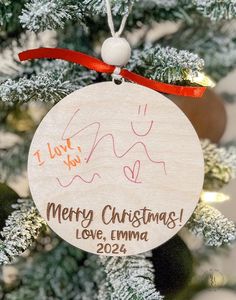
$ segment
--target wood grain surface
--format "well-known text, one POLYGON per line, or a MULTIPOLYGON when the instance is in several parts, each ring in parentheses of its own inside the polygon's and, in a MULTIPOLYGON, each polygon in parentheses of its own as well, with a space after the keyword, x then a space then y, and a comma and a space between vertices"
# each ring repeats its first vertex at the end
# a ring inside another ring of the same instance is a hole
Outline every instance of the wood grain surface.
POLYGON ((31 145, 28 162, 28 174, 31 192, 37 207, 51 228, 61 237, 78 248, 102 255, 122 256, 138 254, 154 248, 168 240, 180 230, 188 220, 197 204, 202 187, 204 174, 204 168, 202 152, 198 137, 190 122, 181 110, 167 98, 154 91, 131 83, 116 85, 111 81, 88 86, 69 95, 52 108, 43 120, 37 130, 31 145))

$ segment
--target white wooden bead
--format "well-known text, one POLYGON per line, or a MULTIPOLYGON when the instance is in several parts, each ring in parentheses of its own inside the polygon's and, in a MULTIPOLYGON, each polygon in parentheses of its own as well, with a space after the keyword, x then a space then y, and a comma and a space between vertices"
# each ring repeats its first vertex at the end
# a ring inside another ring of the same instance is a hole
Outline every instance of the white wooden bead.
POLYGON ((131 54, 131 48, 128 42, 125 38, 116 37, 112 37, 105 40, 102 46, 101 53, 102 58, 105 63, 115 66, 123 66, 127 64, 130 58, 131 54))

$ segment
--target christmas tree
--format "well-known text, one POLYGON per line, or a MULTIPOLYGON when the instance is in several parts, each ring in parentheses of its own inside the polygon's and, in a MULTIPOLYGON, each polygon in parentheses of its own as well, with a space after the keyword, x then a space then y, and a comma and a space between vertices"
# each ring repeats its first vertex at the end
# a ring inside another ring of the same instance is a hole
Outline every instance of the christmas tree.
MULTIPOLYGON (((176 236, 166 243, 151 252, 135 256, 121 257, 101 257, 84 252, 64 242, 49 229, 37 210, 29 195, 22 200, 9 186, 9 182, 24 175, 30 142, 41 119, 51 107, 67 95, 74 91, 90 84, 107 80, 107 76, 61 60, 38 60, 20 63, 17 56, 20 51, 30 48, 33 43, 40 47, 50 46, 75 50, 99 57, 102 43, 109 36, 105 1, 101 0, 28 0, 0 0, 0 43, 2 62, 0 74, 0 254, 0 298, 9 300, 54 299, 72 300, 111 299, 124 300, 133 299, 158 300, 163 299, 188 300, 199 291, 211 286, 210 273, 198 278, 195 273, 195 266, 215 252, 226 251, 236 238, 235 224, 206 202, 209 197, 214 200, 227 197, 219 191, 235 177, 236 167, 236 148, 232 146, 214 144, 208 140, 202 140, 202 146, 205 162, 205 179, 203 191, 197 207, 184 229, 201 238, 203 243, 201 249, 195 252, 191 252, 180 236, 176 236), (18 274, 9 284, 4 278, 3 274, 10 263, 18 274), (8 134, 14 139, 10 144, 6 143, 5 138, 8 134)), ((167 1, 153 0, 111 0, 115 26, 119 27, 120 19, 129 13, 129 17, 123 35, 131 42, 133 50, 131 59, 127 65, 128 69, 148 78, 167 83, 186 86, 197 86, 204 84, 205 74, 217 83, 236 67, 236 48, 234 22, 236 15, 236 0, 171 0, 167 1), (175 23, 174 31, 149 38, 150 32, 165 22, 175 23)), ((228 284, 228 288, 236 289, 228 284)))

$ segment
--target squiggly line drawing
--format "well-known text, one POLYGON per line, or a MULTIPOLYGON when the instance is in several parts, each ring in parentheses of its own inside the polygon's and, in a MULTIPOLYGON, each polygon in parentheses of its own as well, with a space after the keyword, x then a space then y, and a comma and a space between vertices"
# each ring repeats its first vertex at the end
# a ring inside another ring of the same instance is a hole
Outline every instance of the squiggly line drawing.
POLYGON ((94 173, 91 179, 87 180, 80 176, 81 175, 76 175, 72 178, 70 182, 66 184, 63 184, 59 178, 57 177, 56 179, 61 187, 66 188, 70 186, 74 181, 75 179, 79 179, 85 183, 90 184, 94 182, 96 176, 100 178, 101 178, 100 174, 96 173, 94 173))
MULTIPOLYGON (((114 135, 112 133, 108 133, 104 135, 99 138, 99 135, 101 127, 101 122, 94 122, 80 129, 73 134, 65 137, 66 132, 77 113, 81 110, 78 108, 73 114, 65 128, 60 139, 64 140, 71 139, 80 133, 91 127, 95 127, 94 139, 91 148, 85 161, 87 164, 91 160, 93 155, 98 147, 106 138, 111 140, 113 154, 114 154, 116 158, 120 159, 124 157, 133 149, 138 146, 142 147, 149 161, 156 164, 161 164, 163 168, 165 175, 167 175, 166 166, 165 161, 161 160, 156 160, 152 158, 148 151, 147 147, 145 143, 141 141, 137 141, 126 150, 122 153, 118 153, 116 148, 114 135)), ((98 173, 94 173, 93 177, 89 180, 86 180, 79 175, 75 175, 68 184, 62 184, 59 178, 56 178, 60 186, 65 187, 69 187, 73 183, 76 178, 80 180, 85 183, 91 183, 94 181, 96 176, 100 178, 102 177, 98 173)), ((142 183, 138 181, 138 176, 134 178, 127 176, 127 170, 130 170, 135 176, 135 167, 138 167, 138 174, 140 167, 140 161, 136 161, 132 170, 129 166, 124 166, 123 170, 125 177, 130 181, 134 183, 142 183)), ((140 137, 143 137, 149 134, 153 126, 154 122, 155 121, 151 121, 150 126, 146 133, 142 134, 137 133, 134 128, 132 121, 131 126, 133 133, 140 137)), ((144 111, 144 114, 146 114, 147 106, 146 104, 144 111)), ((141 108, 139 106, 139 114, 141 108)))
POLYGON ((140 141, 136 142, 132 145, 123 153, 118 155, 115 144, 115 139, 112 133, 109 133, 104 135, 100 138, 98 138, 99 132, 100 132, 101 124, 100 122, 94 122, 86 126, 70 136, 65 137, 66 130, 67 130, 75 116, 77 114, 80 109, 77 109, 69 121, 62 135, 62 140, 66 140, 69 138, 71 139, 83 131, 89 128, 89 127, 96 126, 95 136, 94 141, 88 156, 86 162, 87 163, 91 160, 92 156, 99 144, 106 138, 110 138, 112 143, 112 149, 115 156, 115 157, 120 158, 119 159, 124 157, 134 148, 138 145, 142 146, 146 155, 150 162, 157 164, 162 164, 165 173, 167 176, 165 161, 161 160, 154 160, 149 154, 147 147, 144 143, 140 141))

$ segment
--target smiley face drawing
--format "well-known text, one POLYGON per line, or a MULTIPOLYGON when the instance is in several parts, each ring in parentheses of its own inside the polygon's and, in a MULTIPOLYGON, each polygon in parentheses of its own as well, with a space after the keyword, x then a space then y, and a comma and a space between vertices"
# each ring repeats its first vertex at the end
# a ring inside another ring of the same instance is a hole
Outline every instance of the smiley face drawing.
MULTIPOLYGON (((140 137, 144 137, 148 135, 152 129, 154 122, 152 119, 148 124, 147 127, 146 131, 142 132, 142 133, 137 130, 136 131, 136 127, 133 121, 131 121, 131 127, 132 131, 136 136, 140 137)), ((146 116, 148 106, 149 105, 145 104, 144 109, 143 108, 141 105, 139 105, 138 110, 138 115, 141 115, 143 113, 143 116, 146 116), (141 110, 143 109, 143 111, 141 110)))

